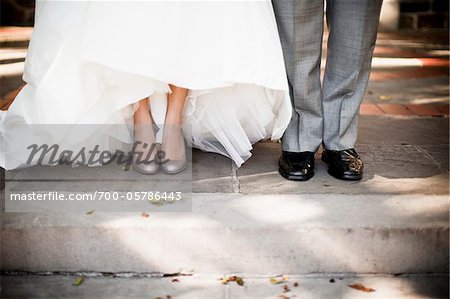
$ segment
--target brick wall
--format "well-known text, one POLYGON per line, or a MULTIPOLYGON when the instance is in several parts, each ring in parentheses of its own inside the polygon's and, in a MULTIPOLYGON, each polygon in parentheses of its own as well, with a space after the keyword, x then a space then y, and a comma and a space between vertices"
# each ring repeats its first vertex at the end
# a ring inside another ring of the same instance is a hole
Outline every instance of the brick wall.
POLYGON ((400 12, 399 27, 401 29, 417 29, 421 30, 434 29, 449 29, 449 0, 399 0, 399 5, 400 12))

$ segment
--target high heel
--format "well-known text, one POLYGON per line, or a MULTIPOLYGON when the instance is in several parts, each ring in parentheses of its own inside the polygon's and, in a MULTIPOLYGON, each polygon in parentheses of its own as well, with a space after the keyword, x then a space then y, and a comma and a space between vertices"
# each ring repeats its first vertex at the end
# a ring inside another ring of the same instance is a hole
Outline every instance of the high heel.
MULTIPOLYGON (((184 137, 182 131, 179 138, 181 138, 180 143, 180 147, 181 145, 180 151, 183 151, 183 157, 180 159, 174 160, 170 160, 163 162, 160 159, 161 168, 164 173, 169 174, 177 174, 183 172, 187 167, 186 149, 184 137)), ((165 137, 168 135, 165 128, 164 133, 165 137)), ((180 128, 176 128, 176 129, 181 131, 181 126, 180 128)), ((172 128, 170 127, 170 129, 174 129, 172 128)), ((163 140, 165 139, 164 137, 163 140)), ((163 143, 164 145, 164 140, 163 143)))
POLYGON ((183 172, 187 167, 187 160, 185 155, 182 160, 171 160, 161 165, 162 171, 167 174, 177 174, 183 172))
POLYGON ((132 158, 132 166, 134 170, 142 174, 151 175, 159 173, 160 169, 160 164, 158 158, 158 153, 160 150, 159 145, 155 143, 155 138, 153 138, 154 141, 144 139, 143 136, 152 136, 148 134, 154 134, 152 129, 151 133, 150 130, 144 130, 141 128, 135 128, 135 137, 134 152, 132 158), (136 133, 137 130, 143 130, 137 134, 136 133), (152 155, 153 155, 153 159, 150 159, 152 155))
POLYGON ((151 175, 156 174, 160 172, 160 166, 158 162, 156 157, 155 156, 155 161, 149 163, 141 160, 143 159, 139 159, 141 161, 136 161, 138 160, 138 154, 134 154, 133 157, 132 162, 132 166, 134 170, 142 174, 151 175))

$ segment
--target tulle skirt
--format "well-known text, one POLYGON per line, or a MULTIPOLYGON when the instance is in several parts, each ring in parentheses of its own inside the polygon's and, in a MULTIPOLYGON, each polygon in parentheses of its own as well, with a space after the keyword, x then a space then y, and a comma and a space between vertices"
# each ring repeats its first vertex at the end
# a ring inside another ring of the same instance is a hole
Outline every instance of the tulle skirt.
MULTIPOLYGON (((190 89, 184 111, 184 124, 190 128, 189 139, 194 147, 228 156, 239 166, 251 156, 252 144, 264 139, 276 140, 281 137, 291 118, 291 106, 281 47, 271 1, 59 1, 38 1, 35 26, 26 60, 24 78, 27 83, 8 110, 0 114, 2 126, 1 131, 2 154, 0 164, 3 168, 12 169, 23 166, 26 155, 15 144, 14 128, 18 126, 43 124, 75 125, 93 124, 100 125, 123 125, 127 130, 105 130, 104 135, 87 129, 70 144, 99 143, 106 149, 112 146, 111 140, 133 143, 133 115, 135 103, 150 96, 150 108, 156 123, 163 123, 166 106, 166 95, 171 92, 169 84, 190 89)), ((62 143, 61 137, 35 132, 32 136, 44 136, 41 141, 52 144, 62 143)))

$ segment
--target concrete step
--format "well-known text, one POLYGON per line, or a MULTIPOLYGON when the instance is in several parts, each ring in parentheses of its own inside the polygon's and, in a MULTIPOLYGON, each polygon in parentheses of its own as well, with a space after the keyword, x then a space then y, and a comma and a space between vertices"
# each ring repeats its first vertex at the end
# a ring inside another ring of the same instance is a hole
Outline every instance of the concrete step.
POLYGON ((170 273, 179 272, 209 274, 237 272, 264 275, 277 273, 294 274, 317 273, 447 273, 449 269, 449 206, 448 195, 330 194, 254 195, 216 194, 195 194, 192 203, 192 212, 151 212, 149 217, 142 217, 140 213, 2 213, 1 241, 2 259, 2 270, 45 271, 86 271, 105 272, 170 273))
MULTIPOLYGON (((409 118, 361 117, 357 148, 365 163, 365 173, 362 182, 348 182, 336 180, 327 174, 327 165, 318 159, 316 161, 316 174, 312 180, 300 183, 286 180, 278 174, 278 160, 281 151, 280 144, 271 142, 262 142, 255 144, 252 156, 241 168, 236 169, 229 159, 218 154, 206 153, 197 150, 193 150, 192 181, 192 190, 197 193, 234 193, 257 194, 368 194, 403 195, 416 194, 449 195, 449 119, 436 118, 413 119, 409 118)), ((121 165, 110 165, 100 168, 82 168, 70 169, 59 167, 45 171, 41 168, 22 169, 19 174, 15 171, 8 171, 5 179, 23 179, 22 185, 31 189, 48 186, 49 190, 84 190, 89 185, 98 188, 99 185, 113 188, 122 187, 131 188, 137 190, 151 180, 148 176, 144 176, 133 171, 124 171, 121 165)))
POLYGON ((221 276, 205 276, 156 278, 146 277, 134 278, 86 277, 80 286, 72 286, 77 276, 2 276, 2 298, 112 298, 145 298, 208 299, 225 298, 262 299, 266 298, 275 299, 297 298, 308 299, 336 299, 385 298, 406 299, 431 298, 448 298, 448 276, 429 276, 421 275, 393 277, 380 275, 376 276, 302 276, 295 275, 288 277, 288 281, 278 284, 272 284, 269 277, 244 277, 244 286, 240 286, 233 282, 224 285, 217 279, 221 276), (355 284, 360 284, 375 291, 368 293, 348 287, 355 284), (284 290, 287 285, 288 291, 284 290))

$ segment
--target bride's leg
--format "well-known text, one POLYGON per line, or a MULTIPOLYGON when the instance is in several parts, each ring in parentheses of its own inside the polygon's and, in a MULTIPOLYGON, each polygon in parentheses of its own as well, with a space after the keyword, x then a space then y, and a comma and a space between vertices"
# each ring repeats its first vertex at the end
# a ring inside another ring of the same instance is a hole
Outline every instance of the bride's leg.
POLYGON ((135 143, 134 148, 136 153, 133 158, 133 166, 136 171, 146 174, 153 174, 158 172, 159 168, 159 164, 155 159, 157 154, 155 134, 153 128, 153 122, 151 114, 149 110, 149 99, 147 98, 137 102, 137 108, 134 114, 134 141, 135 143))
POLYGON ((152 124, 152 118, 148 108, 149 106, 149 98, 146 98, 141 100, 136 104, 137 108, 134 114, 134 123, 135 125, 144 124, 152 124))
POLYGON ((185 101, 188 93, 188 89, 177 87, 173 85, 170 85, 172 92, 168 97, 168 103, 166 115, 165 123, 171 125, 181 125, 182 121, 182 115, 185 101))
POLYGON ((184 106, 188 92, 187 89, 178 87, 173 85, 170 85, 172 92, 168 97, 167 111, 166 113, 164 131, 162 149, 165 154, 165 160, 174 161, 171 163, 163 164, 163 168, 168 172, 175 173, 181 171, 185 167, 186 157, 185 147, 183 134, 181 129, 182 127, 182 117, 184 106))

